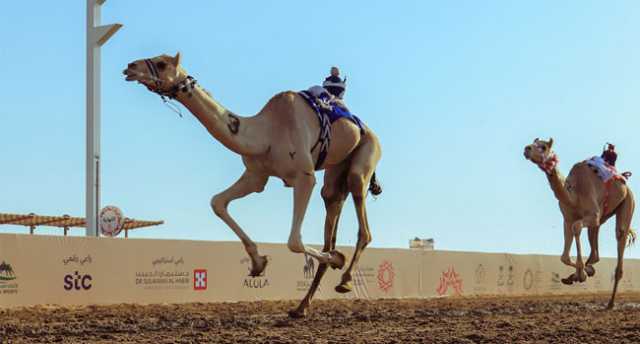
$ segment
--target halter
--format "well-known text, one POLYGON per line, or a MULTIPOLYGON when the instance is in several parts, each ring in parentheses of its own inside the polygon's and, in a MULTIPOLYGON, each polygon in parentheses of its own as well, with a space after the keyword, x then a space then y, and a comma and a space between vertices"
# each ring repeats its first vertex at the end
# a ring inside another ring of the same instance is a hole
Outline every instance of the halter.
POLYGON ((555 152, 551 152, 542 162, 538 163, 537 164, 538 167, 549 176, 552 175, 553 171, 556 167, 559 161, 557 156, 555 152))
POLYGON ((188 93, 188 96, 191 97, 198 81, 189 75, 169 88, 164 90, 162 87, 164 81, 160 77, 158 70, 156 66, 151 59, 145 59, 144 61, 151 75, 151 80, 155 83, 155 87, 147 86, 149 90, 159 95, 165 104, 168 106, 182 118, 182 114, 177 108, 175 104, 170 103, 170 100, 175 100, 179 92, 188 93))

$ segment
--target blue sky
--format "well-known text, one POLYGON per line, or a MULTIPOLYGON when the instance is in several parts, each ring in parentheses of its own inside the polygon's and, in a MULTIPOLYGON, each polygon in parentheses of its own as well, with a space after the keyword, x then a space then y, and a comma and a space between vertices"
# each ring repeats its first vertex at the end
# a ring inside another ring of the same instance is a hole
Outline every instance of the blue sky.
MULTIPOLYGON (((562 247, 562 216, 542 173, 522 157, 522 148, 534 138, 554 136, 562 170, 566 173, 573 163, 599 153, 605 141, 618 144, 620 169, 640 172, 638 136, 640 3, 629 1, 602 2, 596 1, 458 1, 454 2, 404 1, 392 5, 387 1, 328 1, 314 8, 297 1, 249 2, 209 1, 108 1, 103 8, 103 23, 121 22, 125 26, 103 48, 103 76, 102 203, 119 205, 128 217, 166 220, 165 226, 135 232, 132 237, 210 240, 236 240, 235 236, 209 209, 209 199, 235 181, 243 169, 240 159, 214 140, 192 116, 178 117, 142 86, 124 82, 121 71, 130 60, 181 51, 185 68, 224 105, 238 114, 253 115, 278 91, 303 89, 321 81, 331 65, 338 65, 350 79, 345 101, 380 136, 384 153, 377 172, 385 188, 381 198, 367 202, 375 247, 405 247, 412 236, 435 237, 437 249, 559 254, 562 247)), ((70 1, 5 3, 0 15, 0 178, 0 212, 84 215, 85 95, 85 1, 70 1)), ((285 242, 290 230, 293 190, 283 188, 281 180, 271 179, 264 192, 233 203, 229 210, 255 241, 285 242)), ((317 185, 302 232, 306 243, 322 243, 324 209, 317 185)), ((345 207, 338 236, 338 244, 355 245, 357 225, 351 202, 345 207)), ((615 255, 613 222, 601 229, 601 255, 615 255)), ((4 227, 2 231, 25 232, 23 228, 4 227)), ((631 249, 628 256, 640 257, 639 249, 631 249)), ((629 182, 635 190, 637 176, 629 182)))

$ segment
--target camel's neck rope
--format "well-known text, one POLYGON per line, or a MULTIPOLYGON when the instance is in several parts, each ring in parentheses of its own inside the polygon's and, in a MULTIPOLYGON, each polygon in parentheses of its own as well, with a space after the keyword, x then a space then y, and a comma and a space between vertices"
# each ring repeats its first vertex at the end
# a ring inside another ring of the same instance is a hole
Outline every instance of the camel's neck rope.
POLYGON ((164 81, 160 78, 156 65, 149 59, 145 59, 144 61, 151 75, 152 80, 155 82, 155 87, 148 87, 149 90, 159 95, 165 104, 169 107, 182 118, 182 114, 175 104, 169 102, 176 99, 179 92, 187 93, 190 98, 197 84, 197 80, 189 75, 169 88, 165 89, 162 86, 164 81))
POLYGON ((548 175, 552 175, 559 161, 557 155, 553 152, 551 152, 542 162, 537 164, 538 167, 548 175))

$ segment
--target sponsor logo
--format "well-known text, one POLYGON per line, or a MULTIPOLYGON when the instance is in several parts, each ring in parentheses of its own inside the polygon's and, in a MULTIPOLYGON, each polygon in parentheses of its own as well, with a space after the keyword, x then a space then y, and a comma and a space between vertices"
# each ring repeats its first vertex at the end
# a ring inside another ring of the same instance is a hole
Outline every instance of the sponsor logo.
POLYGON ((513 265, 509 265, 506 267, 501 265, 499 268, 497 283, 497 286, 504 286, 506 285, 511 287, 514 283, 514 269, 513 265))
POLYGON ((205 269, 196 269, 193 273, 193 289, 199 291, 206 290, 207 288, 207 270, 205 269))
POLYGON ((379 287, 383 292, 388 293, 393 287, 395 275, 393 264, 389 261, 384 260, 380 265, 379 264, 377 278, 379 287))
POLYGON ((92 289, 92 281, 93 279, 91 275, 87 274, 80 274, 79 271, 75 271, 73 274, 69 274, 65 275, 63 279, 64 283, 64 290, 69 291, 80 291, 84 290, 84 291, 92 289))
POLYGON ((115 237, 123 230, 124 224, 125 219, 122 212, 118 207, 112 206, 106 206, 99 212, 98 219, 98 224, 100 231, 103 236, 115 237))
POLYGON ((353 285, 364 293, 367 289, 367 284, 377 283, 377 273, 374 267, 368 266, 356 266, 353 276, 353 285))
POLYGON ((304 256, 303 275, 303 279, 296 281, 296 290, 301 291, 306 291, 310 288, 315 272, 315 260, 309 255, 305 254, 304 256))
POLYGON ((524 274, 523 277, 523 285, 524 289, 528 291, 529 290, 533 287, 534 283, 534 277, 533 272, 529 269, 527 269, 524 274))
POLYGON ((474 275, 474 280, 476 284, 485 284, 486 282, 486 271, 483 265, 481 264, 479 264, 476 269, 474 275))
POLYGON ((3 261, 0 264, 0 295, 17 294, 18 290, 17 276, 13 268, 9 263, 3 261))
POLYGON ((486 274, 486 270, 483 264, 479 264, 475 270, 474 275, 474 282, 475 284, 473 289, 477 292, 482 292, 486 291, 487 278, 486 274))
POLYGON ((452 266, 447 270, 442 272, 440 279, 439 284, 436 290, 437 294, 440 296, 446 295, 450 286, 453 290, 453 293, 458 296, 463 293, 463 281, 459 274, 455 272, 455 268, 452 266))
MULTIPOLYGON (((242 286, 245 288, 256 289, 262 289, 270 285, 269 279, 265 275, 265 271, 263 271, 261 275, 256 277, 247 276, 243 280, 242 286)), ((240 261, 241 264, 247 265, 247 269, 249 274, 251 271, 251 260, 247 257, 243 257, 240 261)))
POLYGON ((551 272, 550 289, 553 290, 557 290, 561 288, 561 278, 558 272, 551 272))
POLYGON ((78 265, 83 266, 86 264, 91 264, 93 260, 90 254, 84 257, 81 257, 76 254, 74 254, 70 256, 63 259, 62 261, 65 266, 74 263, 78 265))
POLYGON ((191 271, 184 270, 185 260, 181 257, 177 258, 173 256, 164 256, 150 260, 151 269, 144 271, 139 271, 135 272, 135 285, 139 288, 150 290, 182 290, 192 288, 195 284, 194 277, 191 277, 191 271))
POLYGON ((315 263, 312 257, 306 254, 304 255, 305 259, 305 264, 303 268, 304 278, 307 279, 311 279, 314 277, 315 269, 315 263))
POLYGON ((17 278, 14 271, 12 266, 9 264, 3 261, 0 265, 0 283, 14 280, 17 278))

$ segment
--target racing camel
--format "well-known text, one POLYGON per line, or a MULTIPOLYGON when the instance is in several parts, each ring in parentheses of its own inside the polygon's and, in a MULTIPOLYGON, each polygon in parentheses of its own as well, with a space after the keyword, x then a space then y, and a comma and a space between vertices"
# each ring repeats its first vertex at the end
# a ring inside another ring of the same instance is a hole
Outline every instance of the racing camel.
POLYGON ((259 255, 257 246, 228 213, 227 208, 230 202, 256 192, 262 192, 270 176, 281 178, 287 187, 293 187, 294 201, 292 224, 287 246, 294 253, 304 253, 317 259, 320 264, 308 293, 297 308, 288 313, 293 317, 303 317, 327 268, 342 269, 346 262, 345 256, 334 248, 338 221, 345 200, 350 192, 354 201, 359 227, 358 238, 354 254, 336 289, 341 294, 352 290, 352 272, 363 251, 371 239, 365 204, 368 190, 377 195, 382 190, 375 181, 375 168, 381 156, 380 142, 373 131, 365 126, 361 129, 351 121, 340 119, 332 124, 330 130, 331 144, 319 141, 321 126, 315 111, 299 93, 289 91, 280 93, 271 98, 261 111, 253 117, 239 116, 223 107, 181 67, 179 52, 175 57, 165 55, 131 62, 124 71, 127 81, 137 81, 162 97, 176 100, 185 106, 194 115, 213 137, 229 149, 241 156, 246 169, 240 178, 226 190, 214 196, 211 200, 212 211, 225 222, 240 239, 252 262, 250 276, 260 276, 268 263, 266 256, 259 255), (316 182, 314 171, 324 169, 324 183, 321 193, 327 211, 323 250, 319 251, 303 244, 301 236, 302 225, 312 190, 316 182), (318 159, 322 156, 322 163, 318 164, 318 159))
POLYGON ((564 220, 564 249, 560 260, 565 264, 576 268, 576 272, 561 281, 566 284, 571 284, 575 282, 584 282, 588 276, 592 276, 596 273, 593 265, 599 261, 598 244, 599 227, 614 215, 616 219, 617 263, 613 291, 607 309, 613 308, 619 282, 623 275, 623 257, 627 242, 632 243, 635 239, 635 234, 630 227, 635 205, 633 193, 622 178, 612 178, 606 182, 600 179, 593 166, 586 161, 580 162, 574 165, 566 179, 562 175, 557 167, 558 159, 553 149, 553 138, 548 141, 535 139, 533 143, 525 147, 524 156, 543 170, 558 201, 564 220), (588 227, 588 239, 592 250, 585 264, 582 259, 580 236, 583 227, 588 227), (577 256, 575 264, 571 261, 570 252, 574 238, 576 242, 577 256))

